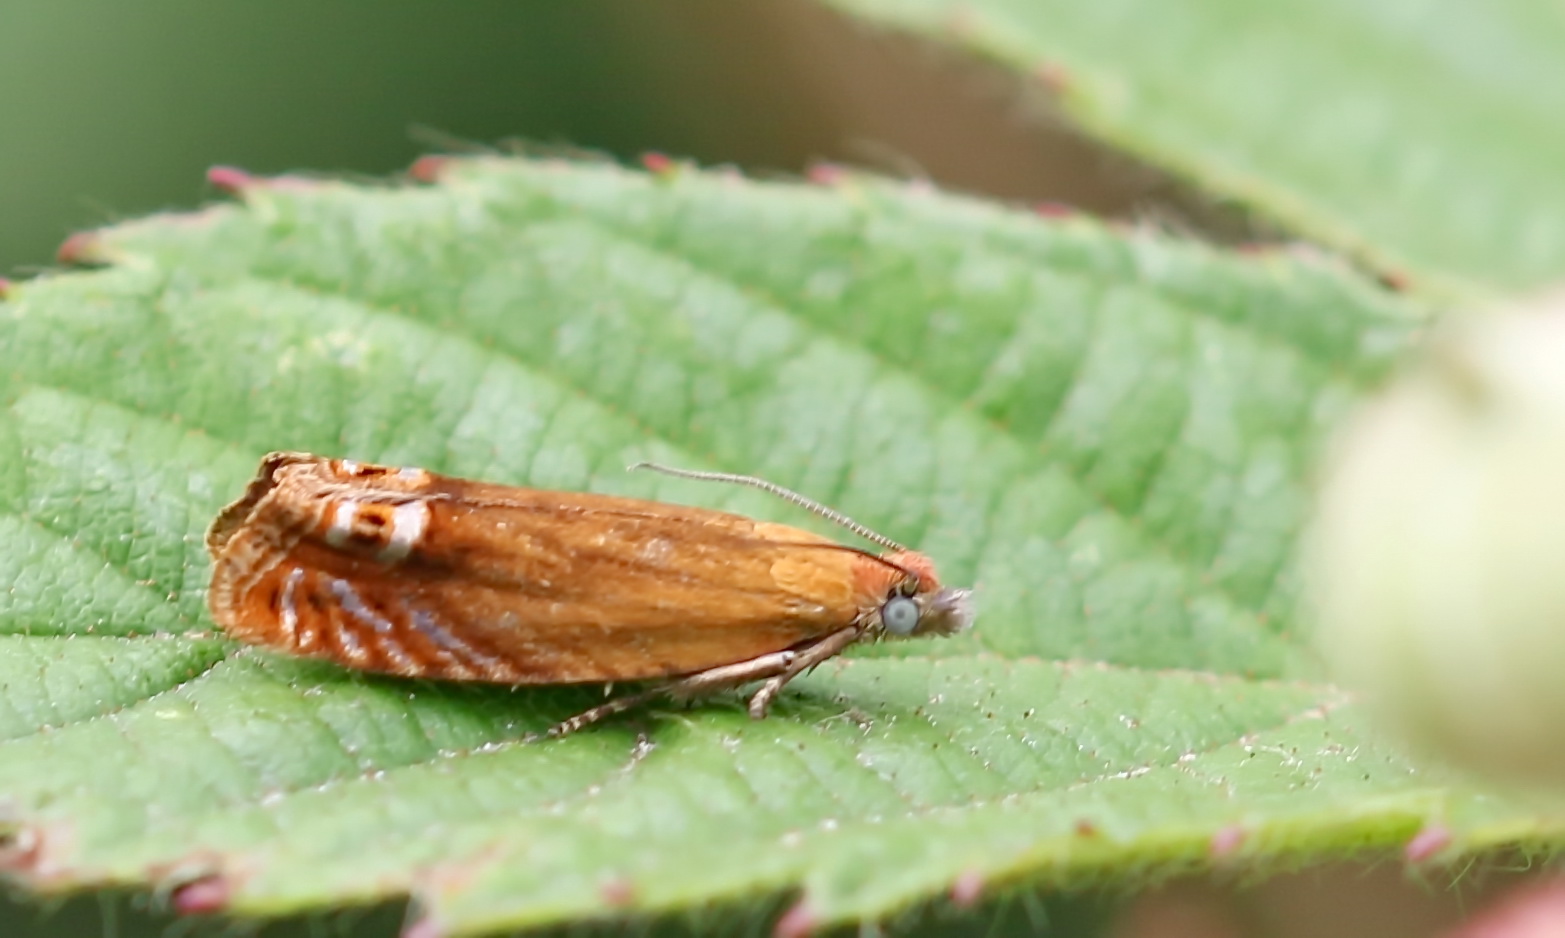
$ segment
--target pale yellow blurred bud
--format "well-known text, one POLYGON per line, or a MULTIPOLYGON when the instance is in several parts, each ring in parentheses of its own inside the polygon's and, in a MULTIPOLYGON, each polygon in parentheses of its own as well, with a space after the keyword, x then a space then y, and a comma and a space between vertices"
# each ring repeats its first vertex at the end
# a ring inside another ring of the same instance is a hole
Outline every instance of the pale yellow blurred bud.
POLYGON ((1343 434, 1328 465, 1310 551, 1321 645, 1342 684, 1361 690, 1416 747, 1496 780, 1535 785, 1565 783, 1565 293, 1524 309, 1467 321, 1433 338, 1424 361, 1363 411, 1343 434))

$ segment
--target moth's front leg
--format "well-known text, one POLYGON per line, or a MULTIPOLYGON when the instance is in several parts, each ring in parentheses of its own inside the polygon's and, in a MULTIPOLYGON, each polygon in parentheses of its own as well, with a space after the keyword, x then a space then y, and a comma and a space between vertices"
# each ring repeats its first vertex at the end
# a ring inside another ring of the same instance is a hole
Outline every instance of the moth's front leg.
POLYGON ((830 634, 813 644, 797 650, 791 662, 780 672, 769 678, 750 700, 748 710, 751 717, 757 719, 764 718, 774 698, 794 678, 842 652, 846 648, 861 638, 863 633, 860 626, 854 625, 830 634))

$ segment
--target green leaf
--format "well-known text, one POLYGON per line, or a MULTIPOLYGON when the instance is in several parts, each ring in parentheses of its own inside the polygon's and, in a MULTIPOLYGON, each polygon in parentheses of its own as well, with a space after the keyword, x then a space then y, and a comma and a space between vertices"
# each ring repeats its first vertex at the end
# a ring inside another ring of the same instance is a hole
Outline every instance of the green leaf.
POLYGON ((1150 3, 1140 0, 828 0, 844 10, 976 51, 1055 89, 1064 110, 1090 133, 1194 181, 1201 191, 1230 197, 1281 223, 1284 229, 1348 251, 1414 282, 1472 289, 1473 282, 1505 288, 1536 287, 1559 278, 1565 247, 1565 123, 1565 21, 1558 9, 1526 0, 1484 2, 1305 0, 1253 3, 1220 0, 1150 3))
POLYGON ((1307 470, 1330 427, 1418 333, 1424 313, 1320 261, 1278 253, 1233 257, 1196 245, 1032 216, 863 179, 820 189, 689 172, 649 176, 608 167, 493 159, 449 162, 433 187, 368 188, 287 179, 246 187, 243 204, 125 224, 75 246, 113 266, 16 285, 0 309, 5 411, 0 422, 0 810, 16 875, 39 890, 121 885, 165 888, 205 877, 233 914, 271 915, 412 894, 427 919, 450 934, 801 892, 802 914, 820 922, 875 918, 968 880, 1061 884, 1146 877, 1218 859, 1232 844, 1259 862, 1294 862, 1447 828, 1458 851, 1545 836, 1541 820, 1408 762, 1370 734, 1358 709, 1320 678, 1300 632, 1294 539, 1305 511, 1307 470), (770 720, 749 721, 734 698, 648 711, 553 742, 523 738, 599 699, 595 688, 515 689, 383 679, 233 646, 209 634, 201 531, 268 450, 288 448, 412 465, 503 482, 661 497, 809 524, 763 494, 622 471, 637 458, 757 473, 808 493, 934 555, 948 581, 977 584, 982 613, 972 634, 942 642, 888 644, 830 663, 788 691, 770 720))

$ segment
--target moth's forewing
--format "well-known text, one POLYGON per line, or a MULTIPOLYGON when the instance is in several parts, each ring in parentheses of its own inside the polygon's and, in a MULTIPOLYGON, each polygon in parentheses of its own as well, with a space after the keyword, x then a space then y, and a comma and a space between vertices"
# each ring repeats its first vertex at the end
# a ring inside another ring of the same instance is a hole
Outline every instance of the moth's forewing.
POLYGON ((388 469, 292 454, 270 456, 243 497, 220 515, 207 539, 217 562, 209 602, 217 622, 239 639, 371 670, 418 676, 525 683, 611 682, 685 674, 766 654, 839 630, 878 603, 897 576, 894 570, 852 551, 817 546, 833 543, 803 530, 709 510, 598 495, 541 491, 473 482, 416 470, 388 469))

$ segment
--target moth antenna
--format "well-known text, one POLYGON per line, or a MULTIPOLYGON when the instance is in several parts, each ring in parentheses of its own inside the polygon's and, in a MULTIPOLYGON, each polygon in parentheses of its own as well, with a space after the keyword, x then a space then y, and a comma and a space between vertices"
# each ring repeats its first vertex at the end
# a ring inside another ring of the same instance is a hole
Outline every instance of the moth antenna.
POLYGON ((704 481, 714 481, 743 485, 762 490, 805 509, 816 515, 841 526, 863 538, 893 551, 907 551, 906 547, 843 514, 801 494, 761 478, 738 474, 681 469, 650 462, 638 462, 627 467, 627 471, 646 469, 676 477, 704 481))

